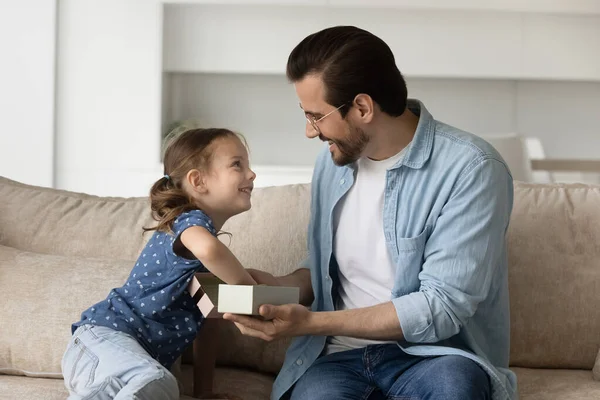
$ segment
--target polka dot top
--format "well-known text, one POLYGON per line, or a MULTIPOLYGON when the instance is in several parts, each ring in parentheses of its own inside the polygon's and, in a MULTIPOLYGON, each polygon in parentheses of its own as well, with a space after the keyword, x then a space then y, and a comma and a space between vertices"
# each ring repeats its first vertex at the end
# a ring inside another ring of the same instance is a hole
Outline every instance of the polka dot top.
POLYGON ((198 209, 181 214, 173 223, 173 233, 155 232, 144 248, 125 283, 122 287, 112 289, 106 299, 94 305, 82 313, 81 320, 72 325, 72 333, 81 325, 90 324, 103 326, 127 333, 137 339, 150 355, 167 368, 178 358, 186 347, 192 343, 204 318, 186 289, 195 272, 207 272, 198 260, 187 259, 174 253, 173 244, 184 230, 192 226, 202 226, 216 237, 216 232, 209 217, 198 209))

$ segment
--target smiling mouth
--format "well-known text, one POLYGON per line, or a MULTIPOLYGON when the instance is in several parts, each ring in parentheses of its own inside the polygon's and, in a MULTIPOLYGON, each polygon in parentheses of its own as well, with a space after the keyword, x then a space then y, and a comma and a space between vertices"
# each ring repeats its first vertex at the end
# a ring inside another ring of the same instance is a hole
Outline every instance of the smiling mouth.
POLYGON ((240 188, 239 191, 249 195, 251 195, 251 193, 253 189, 252 187, 248 187, 244 188, 240 188))
POLYGON ((336 143, 332 140, 326 137, 321 134, 319 137, 319 138, 322 142, 326 142, 331 148, 331 146, 336 143))

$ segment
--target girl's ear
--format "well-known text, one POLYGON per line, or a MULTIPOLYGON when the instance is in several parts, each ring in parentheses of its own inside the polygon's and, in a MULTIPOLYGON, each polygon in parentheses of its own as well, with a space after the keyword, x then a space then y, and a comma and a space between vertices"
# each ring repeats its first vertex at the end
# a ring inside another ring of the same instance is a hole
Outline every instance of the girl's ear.
POLYGON ((203 174, 197 169, 193 169, 188 172, 186 176, 186 180, 190 188, 194 191, 200 194, 204 194, 207 192, 207 188, 205 182, 203 174))

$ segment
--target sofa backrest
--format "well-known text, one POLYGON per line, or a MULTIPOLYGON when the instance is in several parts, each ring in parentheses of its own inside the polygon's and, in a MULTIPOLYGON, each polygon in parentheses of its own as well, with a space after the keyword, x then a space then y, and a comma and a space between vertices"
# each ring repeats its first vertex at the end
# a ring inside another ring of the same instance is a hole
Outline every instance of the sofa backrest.
MULTIPOLYGON (((19 322, 18 315, 36 313, 36 326, 48 326, 42 338, 36 342, 37 354, 45 350, 45 361, 23 360, 14 369, 60 373, 60 356, 69 337, 69 324, 78 319, 82 310, 105 297, 111 287, 122 285, 147 237, 141 237, 141 226, 152 225, 147 199, 104 198, 29 186, 0 178, 0 247, 0 268, 0 292, 9 293, 8 302, 21 305, 19 313, 9 307, 0 310, 0 321, 13 320, 8 331, 3 326, 0 353, 0 372, 7 357, 30 352, 30 335, 39 335, 39 330, 25 317, 19 322), (51 302, 47 301, 45 294, 51 294, 51 302)), ((591 369, 600 343, 600 187, 581 185, 537 185, 516 183, 515 201, 509 234, 509 276, 511 296, 511 365, 524 367, 579 368, 591 369)), ((223 228, 233 236, 221 236, 244 265, 278 274, 286 274, 297 268, 306 254, 306 235, 309 213, 310 191, 309 184, 255 189, 251 211, 232 218, 223 228)), ((280 369, 289 340, 266 342, 242 336, 232 324, 222 321, 218 364, 237 365, 275 373, 280 369)))
POLYGON ((515 187, 515 198, 508 238, 509 260, 509 284, 511 307, 511 365, 526 367, 564 368, 577 368, 592 369, 600 344, 600 187, 580 184, 546 184, 542 185, 517 183, 515 187))
POLYGON ((65 256, 92 257, 126 260, 135 260, 145 243, 149 238, 149 234, 143 235, 142 226, 152 226, 153 221, 150 215, 148 198, 109 198, 25 185, 0 177, 0 245, 8 246, 32 252, 65 256))

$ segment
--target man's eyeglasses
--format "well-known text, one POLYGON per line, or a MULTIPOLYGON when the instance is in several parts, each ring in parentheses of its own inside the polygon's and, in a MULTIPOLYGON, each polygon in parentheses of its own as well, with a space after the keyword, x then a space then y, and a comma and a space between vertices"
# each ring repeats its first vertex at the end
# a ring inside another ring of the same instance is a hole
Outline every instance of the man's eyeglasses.
MULTIPOLYGON (((309 114, 305 113, 305 117, 315 131, 316 132, 320 135, 321 133, 320 129, 317 124, 324 119, 330 115, 337 111, 349 103, 345 103, 340 106, 319 118, 317 120, 313 115, 309 114)), ((303 109, 301 104, 299 104, 300 108, 303 109)))

